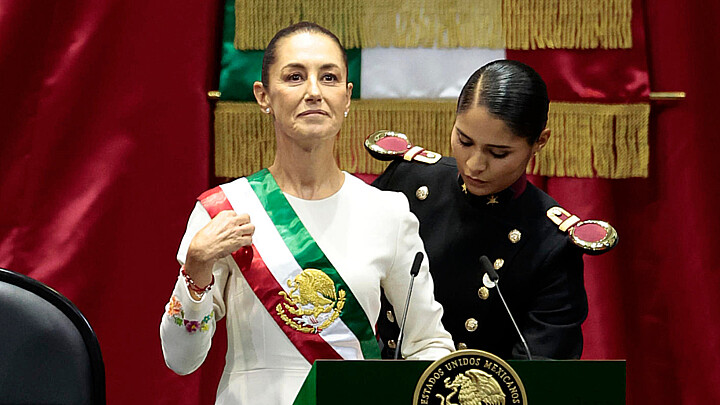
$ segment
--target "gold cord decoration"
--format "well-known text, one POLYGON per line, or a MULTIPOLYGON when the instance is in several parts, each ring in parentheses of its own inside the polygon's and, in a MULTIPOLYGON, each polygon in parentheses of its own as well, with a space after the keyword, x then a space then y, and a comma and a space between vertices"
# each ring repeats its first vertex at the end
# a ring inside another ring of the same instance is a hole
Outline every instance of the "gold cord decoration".
POLYGON ((467 0, 235 0, 236 33, 234 43, 235 47, 242 50, 263 49, 277 31, 293 23, 304 20, 315 22, 329 29, 337 35, 346 48, 395 47, 411 48, 436 46, 440 48, 472 47, 518 49, 555 48, 581 49, 596 48, 630 48, 632 44, 630 21, 632 14, 631 0, 475 0, 469 5, 467 0))
MULTIPOLYGON (((536 157, 527 172, 547 176, 616 178, 647 177, 649 160, 648 132, 649 104, 596 104, 551 102, 548 126, 552 132, 549 142, 536 157)), ((454 120, 455 102, 446 100, 418 100, 362 99, 353 101, 351 111, 345 121, 336 145, 336 157, 340 167, 348 172, 378 174, 384 170, 388 163, 374 159, 364 150, 363 143, 368 135, 380 129, 394 130, 407 134, 412 143, 447 156, 451 155, 449 139, 454 120)), ((237 177, 250 174, 270 165, 274 158, 275 140, 271 118, 261 112, 257 104, 249 102, 218 102, 215 114, 215 143, 216 175, 222 177, 237 177)))

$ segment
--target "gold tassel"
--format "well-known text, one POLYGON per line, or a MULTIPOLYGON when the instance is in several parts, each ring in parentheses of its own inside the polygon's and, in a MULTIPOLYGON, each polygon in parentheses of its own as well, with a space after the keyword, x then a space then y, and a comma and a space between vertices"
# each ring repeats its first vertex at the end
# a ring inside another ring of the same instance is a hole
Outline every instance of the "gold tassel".
POLYGON ((305 20, 315 22, 327 28, 336 34, 346 48, 393 47, 411 48, 436 46, 440 48, 473 47, 502 48, 502 0, 485 0, 474 3, 470 8, 465 0, 316 0, 312 1, 294 0, 235 0, 236 33, 234 43, 235 47, 242 50, 264 49, 277 31, 293 23, 305 20))
POLYGON ((632 0, 503 0, 503 19, 502 23, 506 40, 505 45, 506 49, 594 49, 598 48, 609 49, 627 49, 632 47, 631 19, 632 15, 632 0))
MULTIPOLYGON (((550 106, 548 128, 552 129, 550 140, 528 168, 529 173, 550 176, 615 178, 648 177, 649 151, 648 142, 649 104, 589 104, 552 102, 550 106)), ((354 100, 336 145, 336 158, 341 168, 349 172, 380 174, 388 163, 375 160, 364 150, 363 143, 368 135, 380 129, 387 129, 405 133, 414 144, 445 155, 450 155, 450 135, 454 121, 456 101, 440 100, 354 100)), ((272 164, 274 158, 275 140, 272 121, 254 102, 218 102, 215 113, 215 143, 216 175, 220 177, 237 177, 250 174, 272 164)))
POLYGON ((407 134, 412 142, 425 148, 446 155, 450 152, 449 136, 454 123, 456 101, 440 100, 416 100, 373 99, 369 100, 354 100, 351 105, 351 110, 345 122, 336 148, 340 167, 349 172, 380 174, 388 164, 371 157, 364 148, 363 144, 368 135, 378 130, 384 129, 397 131, 407 134))
POLYGON ((258 104, 254 102, 218 102, 216 106, 214 127, 215 131, 215 172, 217 177, 238 177, 251 174, 272 164, 275 154, 275 139, 272 121, 269 115, 262 113, 258 104))
POLYGON ((473 47, 519 49, 556 48, 579 49, 624 49, 632 47, 631 21, 632 13, 632 0, 477 0, 470 6, 463 0, 235 0, 236 33, 234 43, 237 50, 264 49, 277 31, 293 23, 304 20, 315 22, 329 29, 337 35, 346 48, 395 47, 410 48, 435 46, 439 48, 473 47))
POLYGON ((619 104, 551 103, 548 125, 551 131, 551 137, 546 146, 536 157, 528 172, 545 176, 594 178, 613 178, 648 177, 649 153, 648 135, 649 117, 649 104, 619 104))

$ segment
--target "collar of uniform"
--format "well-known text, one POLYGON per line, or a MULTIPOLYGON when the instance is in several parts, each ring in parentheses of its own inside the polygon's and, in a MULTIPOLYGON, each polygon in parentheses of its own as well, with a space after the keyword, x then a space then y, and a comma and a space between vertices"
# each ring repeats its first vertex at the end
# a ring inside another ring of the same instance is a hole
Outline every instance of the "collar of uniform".
POLYGON ((481 196, 478 196, 466 191, 465 185, 460 175, 456 178, 461 191, 465 194, 468 201, 472 204, 478 206, 483 206, 494 207, 501 206, 512 200, 519 198, 526 189, 527 185, 527 178, 526 174, 522 174, 518 180, 506 189, 494 194, 481 196))
POLYGON ((512 199, 516 199, 520 197, 525 190, 527 186, 527 177, 525 173, 523 173, 518 180, 509 187, 509 189, 513 192, 512 199))

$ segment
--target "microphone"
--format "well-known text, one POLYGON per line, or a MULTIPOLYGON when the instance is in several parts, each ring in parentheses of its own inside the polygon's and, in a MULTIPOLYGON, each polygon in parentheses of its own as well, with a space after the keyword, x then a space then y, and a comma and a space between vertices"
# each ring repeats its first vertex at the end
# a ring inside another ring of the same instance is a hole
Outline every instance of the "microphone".
POLYGON ((501 292, 499 286, 499 276, 487 256, 484 255, 479 258, 481 268, 488 276, 493 283, 495 283, 495 287, 509 317, 512 322, 524 348, 528 358, 528 360, 533 360, 528 346, 501 292))
POLYGON ((405 307, 399 334, 395 351, 394 359, 398 359, 400 352, 404 329, 406 320, 415 277, 418 275, 421 264, 424 256, 422 252, 417 252, 413 261, 410 272, 411 278, 409 286, 406 300, 405 307))
POLYGON ((497 284, 499 280, 499 276, 487 256, 484 255, 480 257, 480 261, 481 267, 485 273, 487 273, 491 281, 497 284))

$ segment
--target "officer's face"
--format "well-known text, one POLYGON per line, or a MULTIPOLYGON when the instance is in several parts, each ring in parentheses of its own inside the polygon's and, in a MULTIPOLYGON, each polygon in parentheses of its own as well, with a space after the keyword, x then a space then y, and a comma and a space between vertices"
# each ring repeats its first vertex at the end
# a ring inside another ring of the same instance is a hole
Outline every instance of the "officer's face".
POLYGON ((474 107, 457 116, 452 132, 451 143, 453 155, 456 159, 460 175, 465 183, 469 192, 476 195, 488 195, 504 190, 518 180, 525 171, 528 163, 533 154, 542 148, 549 137, 549 130, 544 130, 537 142, 532 146, 524 139, 515 135, 503 121, 491 115, 485 107, 474 107))

